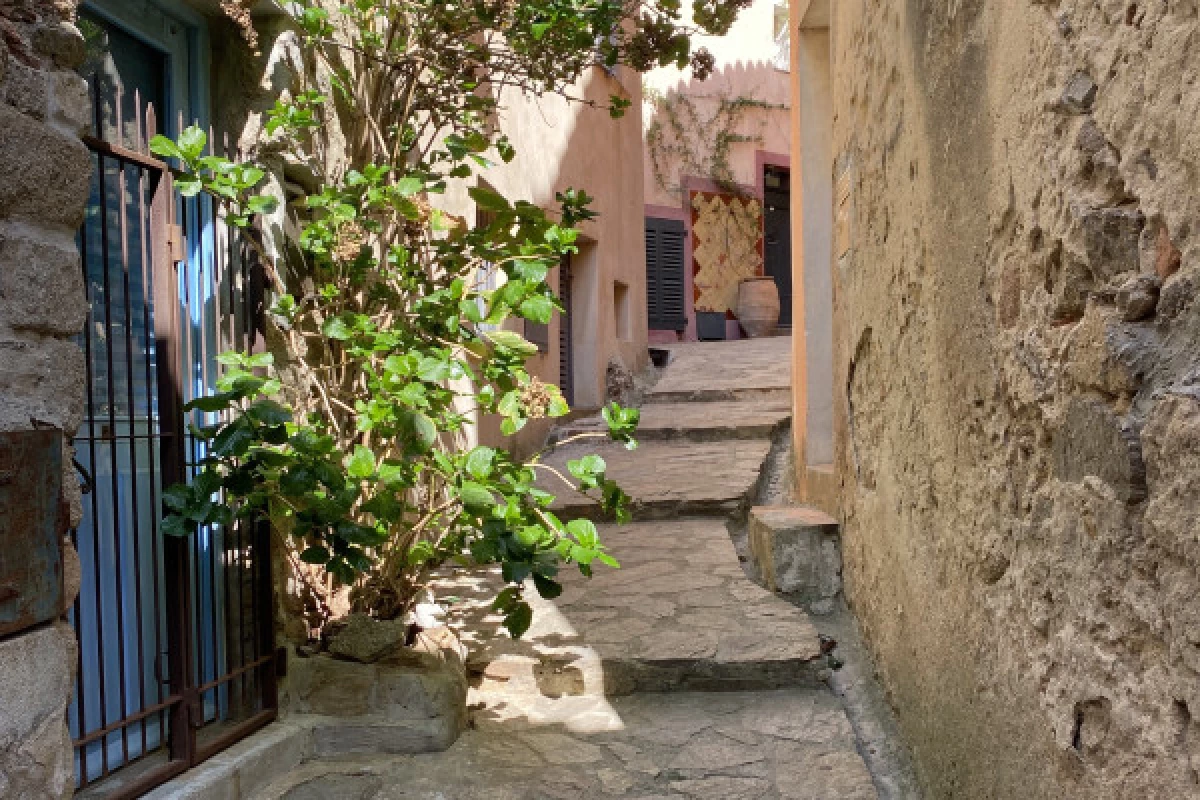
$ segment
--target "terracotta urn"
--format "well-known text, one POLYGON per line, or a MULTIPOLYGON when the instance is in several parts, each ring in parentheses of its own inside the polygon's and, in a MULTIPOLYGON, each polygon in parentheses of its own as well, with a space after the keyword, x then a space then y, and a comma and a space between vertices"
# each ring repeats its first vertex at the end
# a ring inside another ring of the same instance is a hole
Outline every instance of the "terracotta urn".
POLYGON ((739 286, 737 312, 739 322, 749 338, 757 338, 770 335, 775 331, 780 315, 780 298, 774 278, 769 276, 759 276, 743 280, 739 286))

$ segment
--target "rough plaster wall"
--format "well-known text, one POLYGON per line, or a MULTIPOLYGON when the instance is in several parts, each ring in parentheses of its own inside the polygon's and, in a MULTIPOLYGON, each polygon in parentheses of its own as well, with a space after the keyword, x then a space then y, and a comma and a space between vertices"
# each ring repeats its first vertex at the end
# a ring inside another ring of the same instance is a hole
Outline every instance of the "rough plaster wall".
MULTIPOLYGON (((87 150, 78 138, 89 118, 85 82, 71 70, 84 58, 83 38, 72 24, 74 0, 0 0, 0 432, 50 425, 62 429, 66 449, 83 414, 84 367, 82 350, 70 339, 81 331, 87 312, 75 232, 82 221, 91 169, 87 150)), ((72 752, 65 719, 76 659, 74 634, 65 624, 54 624, 0 640, 0 797, 69 797, 74 786, 72 752)), ((63 482, 74 527, 82 514, 77 481, 68 451, 63 482)), ((64 539, 68 603, 78 591, 78 566, 69 542, 64 539)))
POLYGON ((1200 240, 1195 235, 1200 139, 1197 129, 1200 22, 1196 0, 1141 2, 926 0, 886 3, 848 0, 834 4, 834 173, 851 188, 837 212, 849 248, 835 247, 837 432, 848 596, 861 618, 931 796, 950 798, 1179 798, 1200 796, 1200 540, 1200 240))

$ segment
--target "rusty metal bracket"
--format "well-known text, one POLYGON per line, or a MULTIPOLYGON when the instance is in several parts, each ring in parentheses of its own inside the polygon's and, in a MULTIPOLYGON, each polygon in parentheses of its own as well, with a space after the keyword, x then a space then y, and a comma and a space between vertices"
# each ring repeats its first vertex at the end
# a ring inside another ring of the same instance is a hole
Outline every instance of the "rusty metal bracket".
POLYGON ((69 519, 62 494, 63 464, 63 434, 59 429, 43 429, 0 432, 0 543, 0 635, 6 635, 38 625, 58 617, 64 606, 62 543, 69 519))

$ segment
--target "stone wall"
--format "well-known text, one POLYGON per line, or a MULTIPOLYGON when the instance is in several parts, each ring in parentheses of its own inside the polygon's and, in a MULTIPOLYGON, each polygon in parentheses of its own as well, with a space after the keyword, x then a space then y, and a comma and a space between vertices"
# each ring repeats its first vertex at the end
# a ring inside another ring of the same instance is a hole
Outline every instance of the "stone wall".
POLYGON ((832 5, 834 169, 835 194, 835 400, 847 594, 861 620, 931 796, 947 798, 1179 798, 1200 796, 1200 348, 1199 128, 1200 6, 1193 0, 1143 3, 1070 0, 915 0, 893 3, 840 0, 832 5))
MULTIPOLYGON (((83 58, 83 39, 69 20, 73 17, 74 0, 0 0, 0 432, 51 426, 62 429, 66 448, 83 414, 84 380, 83 352, 71 339, 82 330, 87 312, 75 232, 82 221, 90 174, 90 158, 79 137, 89 118, 85 83, 72 70, 83 58)), ((76 660, 74 633, 64 624, 59 623, 0 639, 0 797, 64 797, 72 794, 74 783, 71 745, 66 722, 76 660)), ((71 510, 71 525, 78 524, 81 512, 77 479, 68 454, 63 482, 71 510)), ((65 542, 68 602, 78 590, 78 567, 69 543, 65 542)))

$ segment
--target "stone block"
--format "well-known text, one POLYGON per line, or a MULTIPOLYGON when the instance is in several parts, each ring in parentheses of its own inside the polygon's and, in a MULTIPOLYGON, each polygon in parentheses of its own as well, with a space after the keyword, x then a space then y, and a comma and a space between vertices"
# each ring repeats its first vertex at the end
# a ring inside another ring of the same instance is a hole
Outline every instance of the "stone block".
POLYGON ((144 800, 248 800, 276 780, 300 766, 312 753, 312 731, 308 724, 286 720, 274 723, 144 796, 144 800))
POLYGON ((0 429, 28 428, 31 418, 53 425, 72 435, 82 420, 85 397, 85 373, 83 352, 75 342, 32 335, 27 338, 0 337, 0 396, 4 397, 4 403, 0 405, 0 429))
POLYGON ((33 39, 34 49, 40 54, 50 57, 56 65, 68 69, 73 69, 81 65, 86 57, 86 45, 83 35, 75 25, 65 21, 60 21, 42 25, 34 32, 33 39))
POLYGON ((1053 440, 1052 450, 1055 473, 1061 481, 1078 482, 1089 476, 1097 477, 1112 487, 1120 498, 1128 503, 1138 502, 1146 497, 1146 472, 1138 433, 1129 422, 1099 400, 1075 397, 1071 400, 1053 440))
POLYGON ((0 105, 0 216, 20 218, 43 224, 56 225, 73 231, 82 223, 92 170, 91 159, 86 147, 79 140, 35 120, 6 105, 0 105))
POLYGON ((374 666, 339 660, 322 655, 308 658, 291 658, 287 678, 291 710, 301 713, 312 713, 333 716, 352 716, 370 713, 372 692, 376 679, 376 670, 374 666))
POLYGON ((6 79, 2 87, 4 100, 10 105, 24 114, 39 120, 45 119, 48 103, 48 85, 47 74, 43 71, 14 61, 8 68, 6 79))
POLYGON ((830 610, 833 599, 841 592, 841 560, 837 521, 823 512, 812 508, 796 506, 762 506, 751 509, 748 524, 748 535, 751 554, 769 590, 796 596, 804 601, 814 605, 814 610, 830 610))
POLYGON ((56 624, 0 641, 0 753, 0 797, 70 798, 74 788, 73 753, 66 723, 66 709, 71 697, 73 670, 77 659, 74 633, 65 624, 56 624))
POLYGON ((426 752, 447 748, 466 726, 467 680, 461 643, 448 630, 423 632, 414 648, 405 648, 381 663, 367 664, 334 658, 325 654, 290 660, 287 682, 288 709, 296 713, 319 715, 321 721, 317 726, 318 749, 325 753, 372 752, 426 752))
POLYGON ((357 754, 410 754, 440 752, 446 749, 456 741, 462 729, 455 720, 437 718, 433 719, 396 722, 372 719, 320 722, 313 727, 314 752, 317 757, 326 758, 357 754))
POLYGON ((88 311, 78 251, 70 241, 62 244, 24 235, 0 232, 0 319, 16 330, 30 330, 45 334, 69 336, 77 334, 83 328, 88 311))
POLYGON ((329 639, 329 650, 334 656, 363 663, 372 663, 403 647, 407 634, 407 623, 403 620, 377 620, 364 614, 351 614, 340 629, 329 639))
POLYGON ((91 123, 91 105, 88 86, 83 77, 72 71, 61 70, 54 73, 50 79, 50 91, 49 119, 62 130, 73 135, 81 135, 89 130, 91 123))

